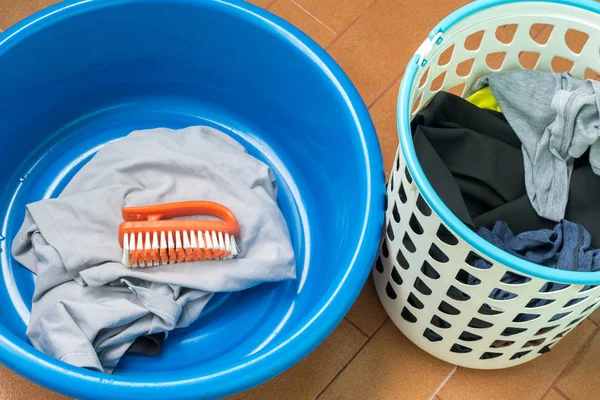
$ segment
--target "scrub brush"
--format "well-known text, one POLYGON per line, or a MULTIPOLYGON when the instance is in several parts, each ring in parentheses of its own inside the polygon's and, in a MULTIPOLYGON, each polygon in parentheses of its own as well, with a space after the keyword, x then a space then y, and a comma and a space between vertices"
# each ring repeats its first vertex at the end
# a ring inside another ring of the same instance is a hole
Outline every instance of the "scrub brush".
POLYGON ((190 201, 148 206, 123 208, 122 213, 124 221, 119 228, 119 240, 123 253, 122 264, 128 268, 144 268, 186 262, 230 259, 236 257, 239 253, 235 238, 240 236, 240 228, 238 222, 232 212, 225 207, 217 203, 205 201, 190 201), (171 218, 183 217, 193 215, 202 215, 220 218, 220 220, 199 219, 195 220, 171 220, 171 218))

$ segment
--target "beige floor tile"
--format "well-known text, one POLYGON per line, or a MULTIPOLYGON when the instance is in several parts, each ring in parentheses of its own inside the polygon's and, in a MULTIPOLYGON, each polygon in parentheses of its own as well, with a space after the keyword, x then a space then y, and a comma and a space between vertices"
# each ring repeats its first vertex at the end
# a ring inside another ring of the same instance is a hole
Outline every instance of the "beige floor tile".
POLYGON ((293 0, 298 4, 325 24, 337 33, 340 33, 354 22, 374 0, 293 0))
POLYGON ((505 400, 509 399, 530 400, 537 400, 541 398, 573 357, 594 331, 595 326, 586 320, 560 342, 548 353, 530 362, 520 366, 506 369, 485 371, 460 368, 439 393, 439 397, 445 400, 464 400, 464 393, 469 393, 469 400, 505 400))
POLYGON ((346 317, 368 335, 372 336, 388 316, 381 304, 374 285, 373 279, 370 276, 357 300, 349 312, 346 317))
POLYGON ((58 3, 60 0, 0 0, 0 29, 4 30, 30 15, 51 5, 58 3))
POLYGON ((446 0, 442 1, 438 0, 397 0, 427 22, 433 27, 452 12, 461 7, 461 5, 458 1, 452 0, 446 0))
POLYGON ((596 334, 574 361, 574 362, 565 372, 557 384, 556 387, 573 400, 597 400, 600 396, 600 381, 598 378, 600 375, 600 335, 596 334))
POLYGON ((330 46, 329 51, 350 77, 358 89, 368 106, 399 76, 418 47, 427 36, 430 28, 426 23, 415 17, 415 15, 395 0, 377 0, 355 24, 330 46))
POLYGON ((421 350, 404 337, 392 322, 388 321, 327 389, 319 400, 341 399, 345 400, 362 399, 393 400, 401 399, 422 400, 428 399, 453 368, 450 364, 445 363, 429 355, 421 350))
POLYGON ((0 365, 0 399, 5 400, 28 400, 33 399, 56 400, 66 400, 67 398, 36 385, 6 368, 0 365))
POLYGON ((299 28, 322 46, 325 47, 335 38, 335 33, 303 10, 290 0, 278 0, 268 9, 271 11, 299 28))
POLYGON ((378 136, 383 157, 386 176, 389 176, 395 157, 399 143, 398 138, 397 123, 396 114, 399 85, 397 81, 393 86, 386 91, 384 95, 379 98, 370 108, 370 114, 374 123, 378 136))
POLYGON ((265 8, 267 8, 274 3, 275 0, 244 0, 255 5, 265 8))
POLYGON ((299 363, 284 373, 259 387, 231 398, 237 400, 247 400, 251 399, 262 400, 277 400, 281 399, 292 400, 296 399, 303 400, 315 398, 335 376, 352 358, 360 348, 368 339, 347 321, 343 321, 336 329, 318 348, 299 363))
POLYGON ((544 400, 566 400, 566 398, 559 393, 554 389, 552 389, 541 399, 544 400))

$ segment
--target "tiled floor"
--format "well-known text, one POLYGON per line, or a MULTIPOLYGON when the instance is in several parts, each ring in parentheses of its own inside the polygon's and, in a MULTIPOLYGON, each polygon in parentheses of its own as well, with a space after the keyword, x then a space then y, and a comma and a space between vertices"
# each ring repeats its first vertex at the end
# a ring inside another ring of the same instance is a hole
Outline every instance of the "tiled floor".
MULTIPOLYGON (((376 399, 445 400, 474 399, 591 400, 600 398, 600 310, 578 327, 549 353, 528 364, 507 370, 479 371, 457 368, 428 355, 409 342, 388 319, 378 300, 373 283, 369 280, 358 300, 342 323, 320 347, 298 364, 280 376, 257 388, 235 397, 235 399, 376 399)), ((395 122, 395 106, 398 84, 407 61, 435 23, 467 0, 249 0, 257 5, 268 9, 299 27, 329 51, 353 80, 369 108, 378 132, 387 171, 391 165, 397 144, 395 122)), ((38 398, 57 399, 62 397, 43 390, 0 366, 0 399, 15 400, 38 398)), ((0 0, 0 29, 5 29, 27 15, 55 1, 51 0, 0 0)), ((543 38, 544 30, 540 27, 539 35, 543 38)))

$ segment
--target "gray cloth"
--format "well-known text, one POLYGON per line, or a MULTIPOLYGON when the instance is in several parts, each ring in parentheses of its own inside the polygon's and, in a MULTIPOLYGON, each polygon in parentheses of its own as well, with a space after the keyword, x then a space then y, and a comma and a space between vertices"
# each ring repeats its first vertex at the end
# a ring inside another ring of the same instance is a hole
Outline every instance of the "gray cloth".
POLYGON ((537 71, 508 71, 490 75, 480 78, 471 89, 471 94, 488 85, 508 122, 521 140, 524 160, 525 180, 528 197, 539 216, 555 221, 559 221, 564 218, 568 199, 569 185, 574 159, 581 157, 590 146, 590 162, 595 173, 600 175, 600 142, 597 141, 600 135, 600 82, 589 80, 584 81, 578 80, 565 73, 560 74, 537 71))
POLYGON ((240 144, 225 134, 208 127, 192 127, 181 130, 158 129, 134 132, 124 139, 107 144, 74 177, 58 198, 29 204, 22 228, 14 239, 12 251, 17 260, 37 275, 31 316, 26 334, 36 348, 58 359, 77 366, 111 373, 122 356, 140 336, 156 334, 187 326, 197 319, 214 292, 240 291, 262 283, 295 278, 295 260, 285 220, 276 202, 276 182, 268 166, 248 154, 240 144), (177 264, 146 269, 126 269, 120 262, 122 255, 117 236, 122 207, 158 204, 186 200, 206 200, 220 203, 232 210, 241 226, 240 254, 237 259, 177 264))

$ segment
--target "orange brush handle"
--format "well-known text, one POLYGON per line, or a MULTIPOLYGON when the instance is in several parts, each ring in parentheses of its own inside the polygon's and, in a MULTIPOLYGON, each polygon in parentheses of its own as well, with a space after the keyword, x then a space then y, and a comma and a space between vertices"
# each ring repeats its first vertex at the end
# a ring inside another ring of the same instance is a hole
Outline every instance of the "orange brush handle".
POLYGON ((123 208, 122 213, 124 221, 119 228, 119 240, 122 248, 124 233, 147 233, 177 231, 218 231, 235 236, 240 236, 240 228, 237 220, 229 209, 220 204, 207 201, 185 201, 158 205, 123 208), (192 215, 210 215, 221 219, 221 221, 211 220, 168 220, 177 217, 191 216, 192 215))

